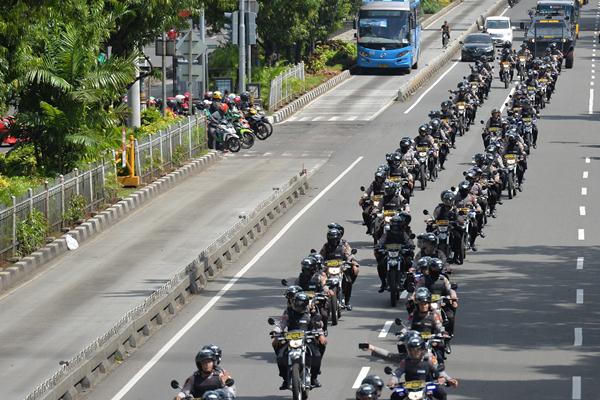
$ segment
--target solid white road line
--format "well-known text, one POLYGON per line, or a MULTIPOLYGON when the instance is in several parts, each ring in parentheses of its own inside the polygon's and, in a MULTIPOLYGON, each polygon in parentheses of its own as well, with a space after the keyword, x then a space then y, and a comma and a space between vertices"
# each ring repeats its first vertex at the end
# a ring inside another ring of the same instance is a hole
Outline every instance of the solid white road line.
POLYGON ((587 194, 587 187, 582 187, 581 190, 581 195, 586 196, 587 194))
POLYGON ((378 336, 380 338, 385 338, 387 335, 394 321, 386 321, 378 336))
POLYGON ((582 328, 574 328, 574 346, 582 346, 583 341, 583 337, 582 328))
POLYGON ((585 206, 580 206, 579 208, 580 216, 585 216, 586 214, 586 210, 585 206))
POLYGON ((515 88, 513 86, 510 91, 506 98, 503 102, 500 109, 500 112, 503 113, 505 108, 506 108, 506 104, 509 102, 510 98, 514 93, 515 92, 515 88))
POLYGON ((592 88, 590 88, 589 95, 588 114, 593 114, 594 95, 594 89, 592 88))
POLYGON ((504 15, 510 8, 511 7, 506 7, 500 15, 500 16, 504 16, 504 15))
POLYGON ((577 260, 577 267, 575 267, 579 270, 581 270, 583 269, 584 261, 584 257, 578 257, 577 260))
POLYGON ((408 114, 413 108, 417 106, 424 97, 426 95, 457 65, 458 65, 458 61, 452 64, 432 85, 424 92, 420 95, 418 99, 404 112, 404 114, 408 114))
POLYGON ((582 241, 585 240, 585 233, 584 229, 580 229, 582 228, 578 229, 578 240, 582 241))
POLYGON ((111 400, 121 400, 152 367, 205 315, 209 312, 216 303, 265 255, 285 234, 292 226, 349 172, 364 158, 360 156, 317 195, 288 222, 284 226, 239 272, 232 278, 229 281, 200 311, 189 320, 187 324, 172 337, 121 389, 111 400))
POLYGON ((362 367, 352 387, 354 389, 358 389, 360 386, 362 381, 368 374, 370 370, 370 367, 362 367))
POLYGON ((587 171, 583 171, 582 177, 583 179, 587 179, 589 175, 589 172, 587 171))
POLYGON ((584 290, 582 289, 577 289, 576 292, 576 304, 583 304, 584 302, 584 290))
POLYGON ((581 377, 579 376, 573 376, 572 381, 572 399, 575 400, 581 400, 581 377))

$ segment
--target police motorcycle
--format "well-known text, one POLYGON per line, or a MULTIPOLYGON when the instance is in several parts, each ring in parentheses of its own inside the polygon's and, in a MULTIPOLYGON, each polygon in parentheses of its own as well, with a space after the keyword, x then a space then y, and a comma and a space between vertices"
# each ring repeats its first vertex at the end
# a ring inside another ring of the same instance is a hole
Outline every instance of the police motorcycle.
MULTIPOLYGON (((391 398, 399 399, 418 400, 435 400, 434 393, 436 393, 438 385, 436 382, 414 381, 400 382, 396 387, 392 388, 392 393, 391 398)), ((388 375, 394 376, 394 373, 391 367, 386 366, 383 371, 388 375)))
POLYGON ((387 269, 386 276, 386 280, 390 294, 390 301, 391 307, 396 307, 397 303, 400 299, 400 295, 404 289, 408 274, 413 261, 415 245, 399 244, 387 244, 377 249, 377 250, 384 253, 384 257, 387 269))
POLYGON ((452 237, 457 235, 459 229, 458 224, 455 219, 435 219, 430 214, 428 210, 423 210, 423 214, 429 217, 425 220, 426 226, 426 232, 434 234, 438 240, 438 250, 442 251, 447 256, 445 257, 450 258, 452 253, 452 237))
MULTIPOLYGON (((222 400, 232 400, 235 398, 226 391, 222 389, 217 389, 208 392, 204 394, 203 399, 206 397, 211 400, 215 399, 222 400)), ((171 380, 170 384, 171 388, 180 392, 183 392, 183 388, 182 388, 177 380, 171 380)), ((225 382, 225 386, 229 387, 234 386, 235 382, 233 378, 228 378, 225 382)), ((198 400, 189 394, 182 398, 185 400, 198 400)))
POLYGON ((503 170, 504 182, 504 187, 508 192, 508 198, 511 199, 516 195, 516 188, 517 172, 518 162, 521 161, 520 156, 514 153, 507 153, 503 155, 504 166, 503 170))
MULTIPOLYGON (((311 388, 311 366, 307 359, 311 358, 309 344, 315 344, 323 333, 315 330, 305 330, 299 329, 280 333, 273 331, 270 334, 271 338, 278 341, 286 354, 287 358, 289 390, 292 391, 293 400, 304 400, 308 399, 311 388)), ((271 317, 267 320, 269 325, 274 326, 276 321, 271 317)))
MULTIPOLYGON (((308 290, 302 291, 310 298, 310 309, 314 310, 315 313, 321 316, 323 324, 323 329, 327 331, 330 314, 330 300, 325 290, 327 288, 323 288, 318 280, 318 276, 316 273, 310 280, 308 284, 308 290)), ((286 279, 282 279, 281 282, 282 286, 289 287, 289 283, 286 279)), ((337 317, 334 324, 332 321, 332 325, 337 325, 337 317)))

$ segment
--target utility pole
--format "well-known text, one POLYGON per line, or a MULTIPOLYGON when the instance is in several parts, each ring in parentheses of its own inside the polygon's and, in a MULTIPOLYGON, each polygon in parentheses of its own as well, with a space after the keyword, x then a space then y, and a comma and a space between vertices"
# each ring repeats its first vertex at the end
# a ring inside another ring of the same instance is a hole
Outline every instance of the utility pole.
POLYGON ((238 93, 242 93, 245 89, 245 79, 246 59, 245 55, 246 49, 246 45, 245 12, 245 6, 246 0, 239 0, 239 29, 237 34, 239 35, 238 48, 239 46, 239 63, 238 76, 239 80, 238 85, 238 93))
POLYGON ((129 88, 127 100, 128 106, 130 110, 129 123, 129 127, 139 128, 141 125, 141 117, 140 80, 138 79, 139 73, 139 69, 138 62, 136 59, 135 64, 135 74, 136 80, 134 84, 129 88))
POLYGON ((162 95, 161 110, 163 117, 166 115, 166 99, 167 95, 166 80, 166 35, 164 31, 162 34, 162 50, 161 63, 162 69, 161 73, 162 95))
POLYGON ((193 83, 193 40, 193 20, 190 16, 189 42, 188 51, 188 81, 187 83, 189 95, 189 99, 188 108, 190 115, 193 114, 193 83))
MULTIPOLYGON (((201 81, 202 82, 200 96, 203 96, 207 90, 208 86, 208 60, 206 47, 203 48, 205 49, 201 55, 201 57, 203 68, 203 75, 201 81)), ((203 7, 200 12, 200 21, 199 25, 200 33, 200 41, 204 44, 206 44, 206 37, 205 14, 203 7)))

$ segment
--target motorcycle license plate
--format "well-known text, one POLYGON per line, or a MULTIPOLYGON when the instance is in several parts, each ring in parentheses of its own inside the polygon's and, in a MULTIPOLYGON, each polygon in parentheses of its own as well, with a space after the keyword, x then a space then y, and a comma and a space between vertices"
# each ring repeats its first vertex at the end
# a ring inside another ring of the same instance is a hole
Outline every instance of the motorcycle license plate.
POLYGON ((342 262, 343 261, 335 259, 337 260, 327 260, 326 262, 326 266, 329 267, 338 267, 342 265, 342 262))
POLYGON ((432 302, 438 302, 441 298, 441 296, 437 294, 433 294, 432 297, 432 302))
POLYGON ((459 210, 466 214, 467 213, 468 213, 470 209, 468 208, 460 208, 459 210))
POLYGON ((390 217, 395 215, 396 213, 396 211, 392 210, 384 210, 383 214, 385 218, 386 217, 390 217))
POLYGON ((499 131, 499 128, 497 127, 491 127, 487 129, 491 132, 495 132, 499 131))
POLYGON ((514 160, 516 159, 516 155, 514 154, 506 154, 505 157, 507 160, 514 160))
POLYGON ((381 201, 381 200, 383 196, 381 195, 372 195, 371 198, 373 202, 377 202, 381 201))
POLYGON ((421 332, 420 335, 422 339, 429 339, 433 336, 432 333, 428 332, 421 332))
POLYGON ((313 298, 315 296, 315 292, 313 291, 304 291, 304 292, 309 298, 313 298))
POLYGON ((304 336, 304 332, 286 332, 285 335, 285 339, 290 340, 299 340, 303 338, 304 336))
POLYGON ((539 79, 539 82, 544 83, 548 82, 547 81, 547 79, 546 78, 543 78, 539 79))
POLYGON ((339 275, 341 271, 340 267, 328 267, 328 275, 339 275))
POLYGON ((526 117, 524 118, 523 119, 524 122, 529 122, 529 124, 532 120, 532 118, 526 117))
POLYGON ((535 91, 535 87, 531 86, 529 86, 526 88, 530 91, 535 91))
POLYGON ((403 386, 404 388, 413 390, 420 389, 424 387, 425 387, 425 381, 408 381, 403 384, 403 386))
POLYGON ((400 244, 387 244, 386 246, 385 244, 385 249, 388 250, 398 250, 402 247, 401 246, 400 244))
POLYGON ((430 149, 426 146, 418 146, 417 149, 419 152, 427 152, 428 149, 430 149))
POLYGON ((387 179, 393 182, 398 182, 402 180, 402 177, 400 176, 392 176, 387 179))

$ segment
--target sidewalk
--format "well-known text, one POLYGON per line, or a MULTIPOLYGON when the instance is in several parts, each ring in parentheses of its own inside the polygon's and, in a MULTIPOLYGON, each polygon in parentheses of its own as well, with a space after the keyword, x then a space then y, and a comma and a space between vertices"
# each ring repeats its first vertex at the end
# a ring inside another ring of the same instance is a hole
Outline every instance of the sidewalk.
POLYGON ((301 170, 303 165, 310 169, 322 163, 324 159, 289 157, 272 158, 270 157, 227 157, 205 171, 189 178, 89 241, 77 250, 60 257, 46 271, 0 298, 0 352, 2 359, 0 378, 2 398, 22 398, 57 369, 60 361, 69 359, 93 340, 110 329, 121 316, 162 285, 175 273, 196 257, 198 253, 238 220, 240 214, 253 209, 279 186, 301 170))

